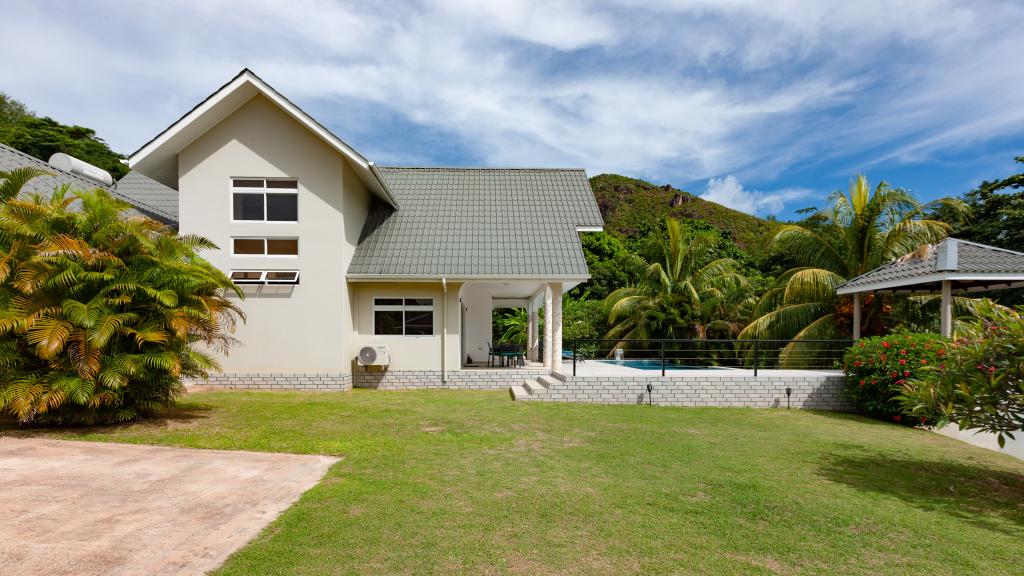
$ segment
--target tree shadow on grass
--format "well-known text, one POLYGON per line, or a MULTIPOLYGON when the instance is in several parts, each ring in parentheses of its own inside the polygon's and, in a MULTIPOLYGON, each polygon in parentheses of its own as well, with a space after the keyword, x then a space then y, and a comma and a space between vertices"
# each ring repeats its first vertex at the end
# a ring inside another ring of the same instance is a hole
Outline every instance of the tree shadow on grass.
POLYGON ((78 425, 56 426, 51 424, 29 425, 20 424, 7 417, 0 417, 0 436, 19 437, 34 437, 45 436, 56 433, 89 434, 101 434, 127 432, 142 427, 152 429, 162 428, 171 429, 186 427, 208 418, 212 408, 206 405, 191 403, 174 405, 163 409, 152 415, 128 422, 116 424, 94 425, 78 425))
POLYGON ((861 454, 863 455, 832 455, 821 468, 819 474, 831 481, 862 490, 896 498, 925 511, 943 513, 987 529, 1014 535, 1024 535, 1024 474, 953 461, 919 459, 910 457, 861 454))

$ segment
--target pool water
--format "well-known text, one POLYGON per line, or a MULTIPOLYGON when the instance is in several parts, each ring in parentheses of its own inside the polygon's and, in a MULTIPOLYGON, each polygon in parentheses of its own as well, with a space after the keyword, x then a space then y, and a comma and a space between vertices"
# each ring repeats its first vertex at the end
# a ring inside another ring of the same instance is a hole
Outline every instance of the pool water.
MULTIPOLYGON (((644 370, 662 370, 662 365, 661 360, 657 359, 609 360, 605 359, 595 361, 601 363, 644 370)), ((727 369, 727 368, 711 366, 694 366, 665 363, 665 370, 712 370, 727 369)))

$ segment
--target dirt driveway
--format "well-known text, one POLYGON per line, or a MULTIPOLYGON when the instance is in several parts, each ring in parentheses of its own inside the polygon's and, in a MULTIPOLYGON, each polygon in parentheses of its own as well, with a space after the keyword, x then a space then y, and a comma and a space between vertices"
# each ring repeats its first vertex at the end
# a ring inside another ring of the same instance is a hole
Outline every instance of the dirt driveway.
POLYGON ((323 456, 204 450, 118 444, 0 437, 0 574, 69 575, 197 575, 217 567, 233 552, 258 534, 260 530, 320 479, 337 458, 323 456))

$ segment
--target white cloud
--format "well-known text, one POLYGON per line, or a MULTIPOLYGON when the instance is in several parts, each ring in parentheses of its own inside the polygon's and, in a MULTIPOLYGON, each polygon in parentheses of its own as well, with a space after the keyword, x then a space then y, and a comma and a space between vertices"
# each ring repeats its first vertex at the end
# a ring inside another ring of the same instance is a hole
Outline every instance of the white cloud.
POLYGON ((785 207, 788 202, 808 197, 814 194, 812 190, 801 188, 788 188, 765 192, 745 189, 736 177, 731 174, 724 177, 708 179, 706 190, 700 197, 749 214, 762 215, 777 214, 785 207))
MULTIPOLYGON (((682 183, 730 173, 743 180, 767 181, 788 170, 849 160, 841 179, 881 158, 909 162, 990 138, 1024 133, 1024 58, 1016 58, 1024 6, 1000 0, 912 2, 842 1, 683 0, 653 4, 634 0, 473 2, 468 0, 424 0, 389 4, 385 10, 360 2, 197 0, 176 3, 130 2, 107 4, 24 2, 5 10, 7 45, 29 47, 0 63, 0 87, 42 113, 95 128, 119 150, 133 151, 243 67, 249 67, 302 106, 329 101, 361 103, 452 138, 476 159, 491 165, 583 166, 593 173, 612 171, 682 183), (38 30, 47 30, 47 42, 38 42, 38 30)), ((360 138, 385 158, 429 156, 430 151, 406 151, 406 139, 376 140, 371 132, 360 138)), ((318 117, 345 139, 350 131, 366 131, 364 120, 344 122, 341 114, 318 117)))

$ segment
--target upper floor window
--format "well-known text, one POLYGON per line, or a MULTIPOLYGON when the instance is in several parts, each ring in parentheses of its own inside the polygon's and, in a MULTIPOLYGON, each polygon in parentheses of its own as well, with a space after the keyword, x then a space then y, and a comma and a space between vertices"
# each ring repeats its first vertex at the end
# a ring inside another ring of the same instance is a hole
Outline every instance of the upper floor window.
POLYGON ((231 181, 233 201, 233 221, 254 221, 297 222, 298 185, 296 179, 265 179, 235 178, 231 181))
POLYGON ((298 238, 268 237, 234 237, 232 241, 232 251, 235 256, 255 255, 260 256, 298 256, 298 238))

